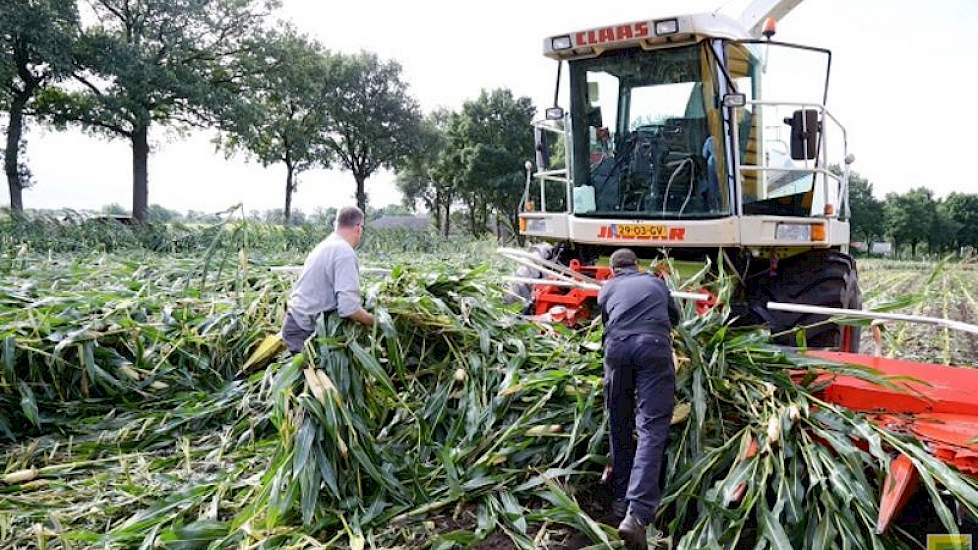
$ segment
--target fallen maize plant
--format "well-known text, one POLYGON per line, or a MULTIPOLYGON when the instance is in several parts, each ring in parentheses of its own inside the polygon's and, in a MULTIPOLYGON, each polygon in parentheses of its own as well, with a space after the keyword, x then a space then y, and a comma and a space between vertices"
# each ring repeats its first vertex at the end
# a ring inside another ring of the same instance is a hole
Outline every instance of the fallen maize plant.
MULTIPOLYGON (((289 358, 264 337, 278 329, 290 281, 257 265, 243 253, 197 259, 147 253, 91 256, 12 254, 5 257, 0 280, 0 431, 3 469, 0 481, 0 546, 15 548, 434 548, 536 548, 621 547, 613 526, 601 523, 599 475, 607 462, 599 325, 575 331, 522 320, 504 301, 496 273, 433 259, 421 268, 396 266, 389 278, 370 280, 365 300, 381 321, 372 331, 325 317, 303 353, 289 358)), ((668 453, 667 485, 652 540, 678 548, 915 548, 927 532, 955 532, 958 515, 978 515, 978 483, 933 458, 919 443, 818 398, 824 372, 850 375, 884 385, 894 383, 867 369, 810 358, 771 345, 764 330, 732 327, 723 306, 698 317, 689 304, 676 334, 677 400, 668 453), (874 533, 883 481, 895 453, 907 454, 921 475, 924 511, 878 536, 874 533)), ((729 290, 723 275, 706 281, 704 273, 673 285, 688 290, 707 285, 722 298, 729 290)))

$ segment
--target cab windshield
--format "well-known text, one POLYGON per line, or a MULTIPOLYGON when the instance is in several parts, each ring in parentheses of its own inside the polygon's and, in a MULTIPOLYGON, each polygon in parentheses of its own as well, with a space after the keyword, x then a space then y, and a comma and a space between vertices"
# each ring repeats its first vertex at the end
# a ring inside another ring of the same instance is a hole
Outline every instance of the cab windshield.
POLYGON ((608 52, 597 58, 570 62, 571 105, 574 151, 574 210, 576 215, 617 216, 640 218, 689 218, 722 216, 730 213, 728 190, 725 183, 721 115, 714 105, 716 94, 712 58, 703 45, 691 45, 647 52, 638 48, 608 52))

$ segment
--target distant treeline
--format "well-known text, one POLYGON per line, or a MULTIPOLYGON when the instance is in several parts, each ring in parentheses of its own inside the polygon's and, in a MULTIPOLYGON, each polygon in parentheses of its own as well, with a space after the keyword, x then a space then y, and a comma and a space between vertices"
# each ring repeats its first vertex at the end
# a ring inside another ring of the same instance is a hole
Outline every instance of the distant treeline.
POLYGON ((978 194, 954 192, 943 198, 935 198, 933 191, 925 187, 918 187, 903 193, 889 193, 881 200, 874 195, 872 182, 854 172, 850 177, 851 225, 852 240, 868 242, 886 240, 893 243, 896 254, 908 254, 912 257, 925 250, 929 254, 944 254, 961 251, 965 247, 978 248, 978 194))
MULTIPOLYGON (((275 257, 282 253, 293 262, 304 255, 332 231, 331 224, 309 221, 285 225, 252 220, 237 211, 228 211, 222 215, 208 214, 206 220, 135 223, 117 220, 111 216, 80 217, 33 214, 29 217, 0 217, 0 267, 16 258, 36 253, 68 253, 113 252, 125 250, 139 250, 192 255, 211 254, 218 250, 223 256, 243 249, 264 257, 275 257)), ((424 252, 453 253, 475 240, 454 236, 450 239, 444 238, 431 227, 424 229, 388 228, 370 228, 362 246, 363 251, 374 254, 424 252)))

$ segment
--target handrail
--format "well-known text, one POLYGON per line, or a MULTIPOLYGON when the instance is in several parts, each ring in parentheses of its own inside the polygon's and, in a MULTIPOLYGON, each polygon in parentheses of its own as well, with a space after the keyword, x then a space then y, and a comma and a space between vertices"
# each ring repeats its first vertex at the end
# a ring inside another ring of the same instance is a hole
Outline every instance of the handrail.
POLYGON ((848 196, 849 164, 844 160, 849 158, 847 131, 840 121, 830 112, 824 104, 815 102, 804 102, 749 100, 745 104, 760 107, 794 107, 817 110, 820 114, 819 121, 823 126, 819 142, 819 149, 814 166, 809 167, 809 159, 804 159, 804 168, 788 167, 778 167, 740 164, 738 155, 736 166, 736 170, 739 175, 743 171, 768 172, 794 172, 809 173, 816 177, 820 174, 823 178, 824 198, 827 205, 833 206, 832 212, 828 217, 837 218, 849 209, 848 196), (840 164, 844 166, 842 174, 835 174, 824 167, 827 163, 828 150, 827 143, 827 128, 823 127, 826 120, 830 120, 842 135, 843 160, 840 164), (829 200, 829 178, 836 183, 836 202, 839 208, 829 200))
POLYGON ((845 318, 855 318, 877 320, 902 321, 907 322, 938 325, 950 329, 966 332, 972 334, 978 334, 978 325, 943 318, 895 313, 879 312, 841 308, 826 307, 803 304, 796 304, 773 302, 767 302, 767 308, 772 310, 837 316, 845 318))

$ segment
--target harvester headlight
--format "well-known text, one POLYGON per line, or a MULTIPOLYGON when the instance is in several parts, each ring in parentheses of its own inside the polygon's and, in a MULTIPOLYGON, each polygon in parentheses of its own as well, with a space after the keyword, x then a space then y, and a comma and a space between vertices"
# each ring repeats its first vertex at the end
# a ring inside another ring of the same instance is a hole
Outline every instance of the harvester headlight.
POLYGON ((660 36, 678 33, 678 19, 669 19, 667 20, 656 21, 654 26, 656 35, 660 36))
POLYGON ((570 49, 572 45, 571 37, 568 35, 551 38, 551 46, 553 50, 563 50, 570 49))
POLYGON ((811 224, 800 224, 778 223, 776 227, 776 232, 775 239, 780 240, 806 242, 810 242, 812 235, 812 228, 811 224))

